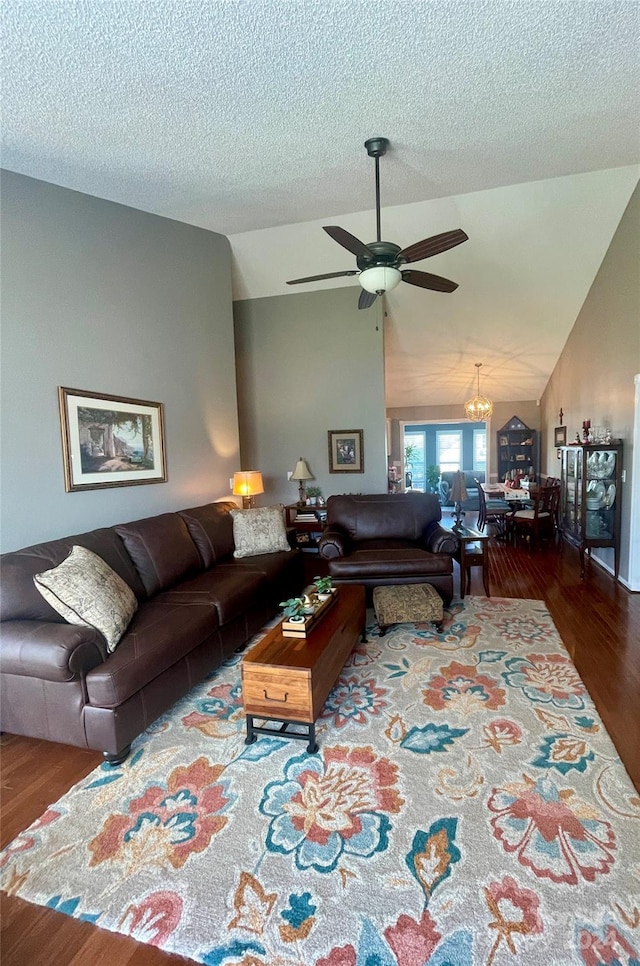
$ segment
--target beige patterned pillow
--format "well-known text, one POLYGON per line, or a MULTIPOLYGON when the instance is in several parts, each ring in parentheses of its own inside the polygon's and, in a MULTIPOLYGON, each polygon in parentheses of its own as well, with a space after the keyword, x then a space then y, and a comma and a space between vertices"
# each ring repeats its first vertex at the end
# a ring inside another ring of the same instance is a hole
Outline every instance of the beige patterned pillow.
POLYGON ((287 551, 292 550, 287 539, 282 506, 255 508, 244 510, 231 510, 231 515, 233 519, 233 532, 235 548, 233 555, 237 558, 281 551, 287 551))
POLYGON ((106 638, 108 651, 112 653, 121 639, 137 608, 137 599, 130 588, 119 575, 112 570, 101 557, 81 546, 73 546, 71 552, 57 567, 33 576, 35 586, 52 607, 69 623, 77 625, 87 625, 96 629, 106 638))

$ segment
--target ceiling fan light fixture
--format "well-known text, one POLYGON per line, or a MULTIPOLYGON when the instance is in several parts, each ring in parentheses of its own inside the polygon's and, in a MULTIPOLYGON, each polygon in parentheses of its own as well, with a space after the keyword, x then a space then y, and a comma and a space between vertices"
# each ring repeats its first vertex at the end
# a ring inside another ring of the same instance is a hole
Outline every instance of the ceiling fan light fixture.
POLYGON ((491 400, 480 394, 479 385, 479 370, 483 363, 476 363, 477 373, 477 393, 473 398, 466 401, 464 405, 465 414, 469 420, 478 422, 487 420, 493 413, 493 404, 491 400))
POLYGON ((388 266, 374 266, 361 272, 359 276, 359 281, 363 289, 371 293, 380 295, 393 289, 399 284, 402 279, 402 275, 399 270, 388 266))

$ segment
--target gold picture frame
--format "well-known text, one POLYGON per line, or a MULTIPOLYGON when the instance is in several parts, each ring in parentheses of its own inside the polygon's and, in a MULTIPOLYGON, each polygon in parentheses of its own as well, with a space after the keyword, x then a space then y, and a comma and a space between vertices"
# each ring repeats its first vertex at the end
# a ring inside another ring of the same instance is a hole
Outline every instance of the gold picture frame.
POLYGON ((59 406, 62 438, 65 492, 150 483, 158 483, 167 481, 164 434, 164 416, 162 403, 63 387, 58 387, 59 406))

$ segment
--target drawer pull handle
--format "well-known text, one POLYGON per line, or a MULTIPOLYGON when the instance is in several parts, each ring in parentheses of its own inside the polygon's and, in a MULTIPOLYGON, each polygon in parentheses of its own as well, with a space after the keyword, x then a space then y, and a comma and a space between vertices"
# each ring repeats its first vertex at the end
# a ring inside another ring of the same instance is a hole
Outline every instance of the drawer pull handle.
POLYGON ((273 701, 279 703, 286 703, 288 696, 288 692, 284 692, 284 698, 273 698, 269 696, 266 689, 263 689, 265 700, 269 701, 273 701))

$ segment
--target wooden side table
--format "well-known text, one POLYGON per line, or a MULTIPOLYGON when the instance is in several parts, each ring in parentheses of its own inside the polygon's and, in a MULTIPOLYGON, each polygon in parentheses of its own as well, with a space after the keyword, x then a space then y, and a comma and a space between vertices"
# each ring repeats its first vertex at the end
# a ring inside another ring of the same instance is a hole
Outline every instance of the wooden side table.
POLYGON ((326 520, 318 519, 315 515, 317 511, 324 510, 324 507, 300 507, 295 504, 285 506, 285 519, 287 528, 292 528, 296 535, 296 544, 300 549, 317 551, 319 537, 326 526, 326 520), (302 514, 314 515, 315 519, 311 520, 301 520, 297 518, 302 514))
POLYGON ((464 598, 468 582, 470 587, 471 580, 470 569, 473 565, 482 568, 483 587, 488 598, 490 594, 489 578, 490 574, 489 547, 489 535, 482 533, 471 528, 462 526, 458 528, 453 527, 449 528, 455 533, 459 540, 459 547, 454 556, 459 564, 460 572, 460 597, 464 598))

